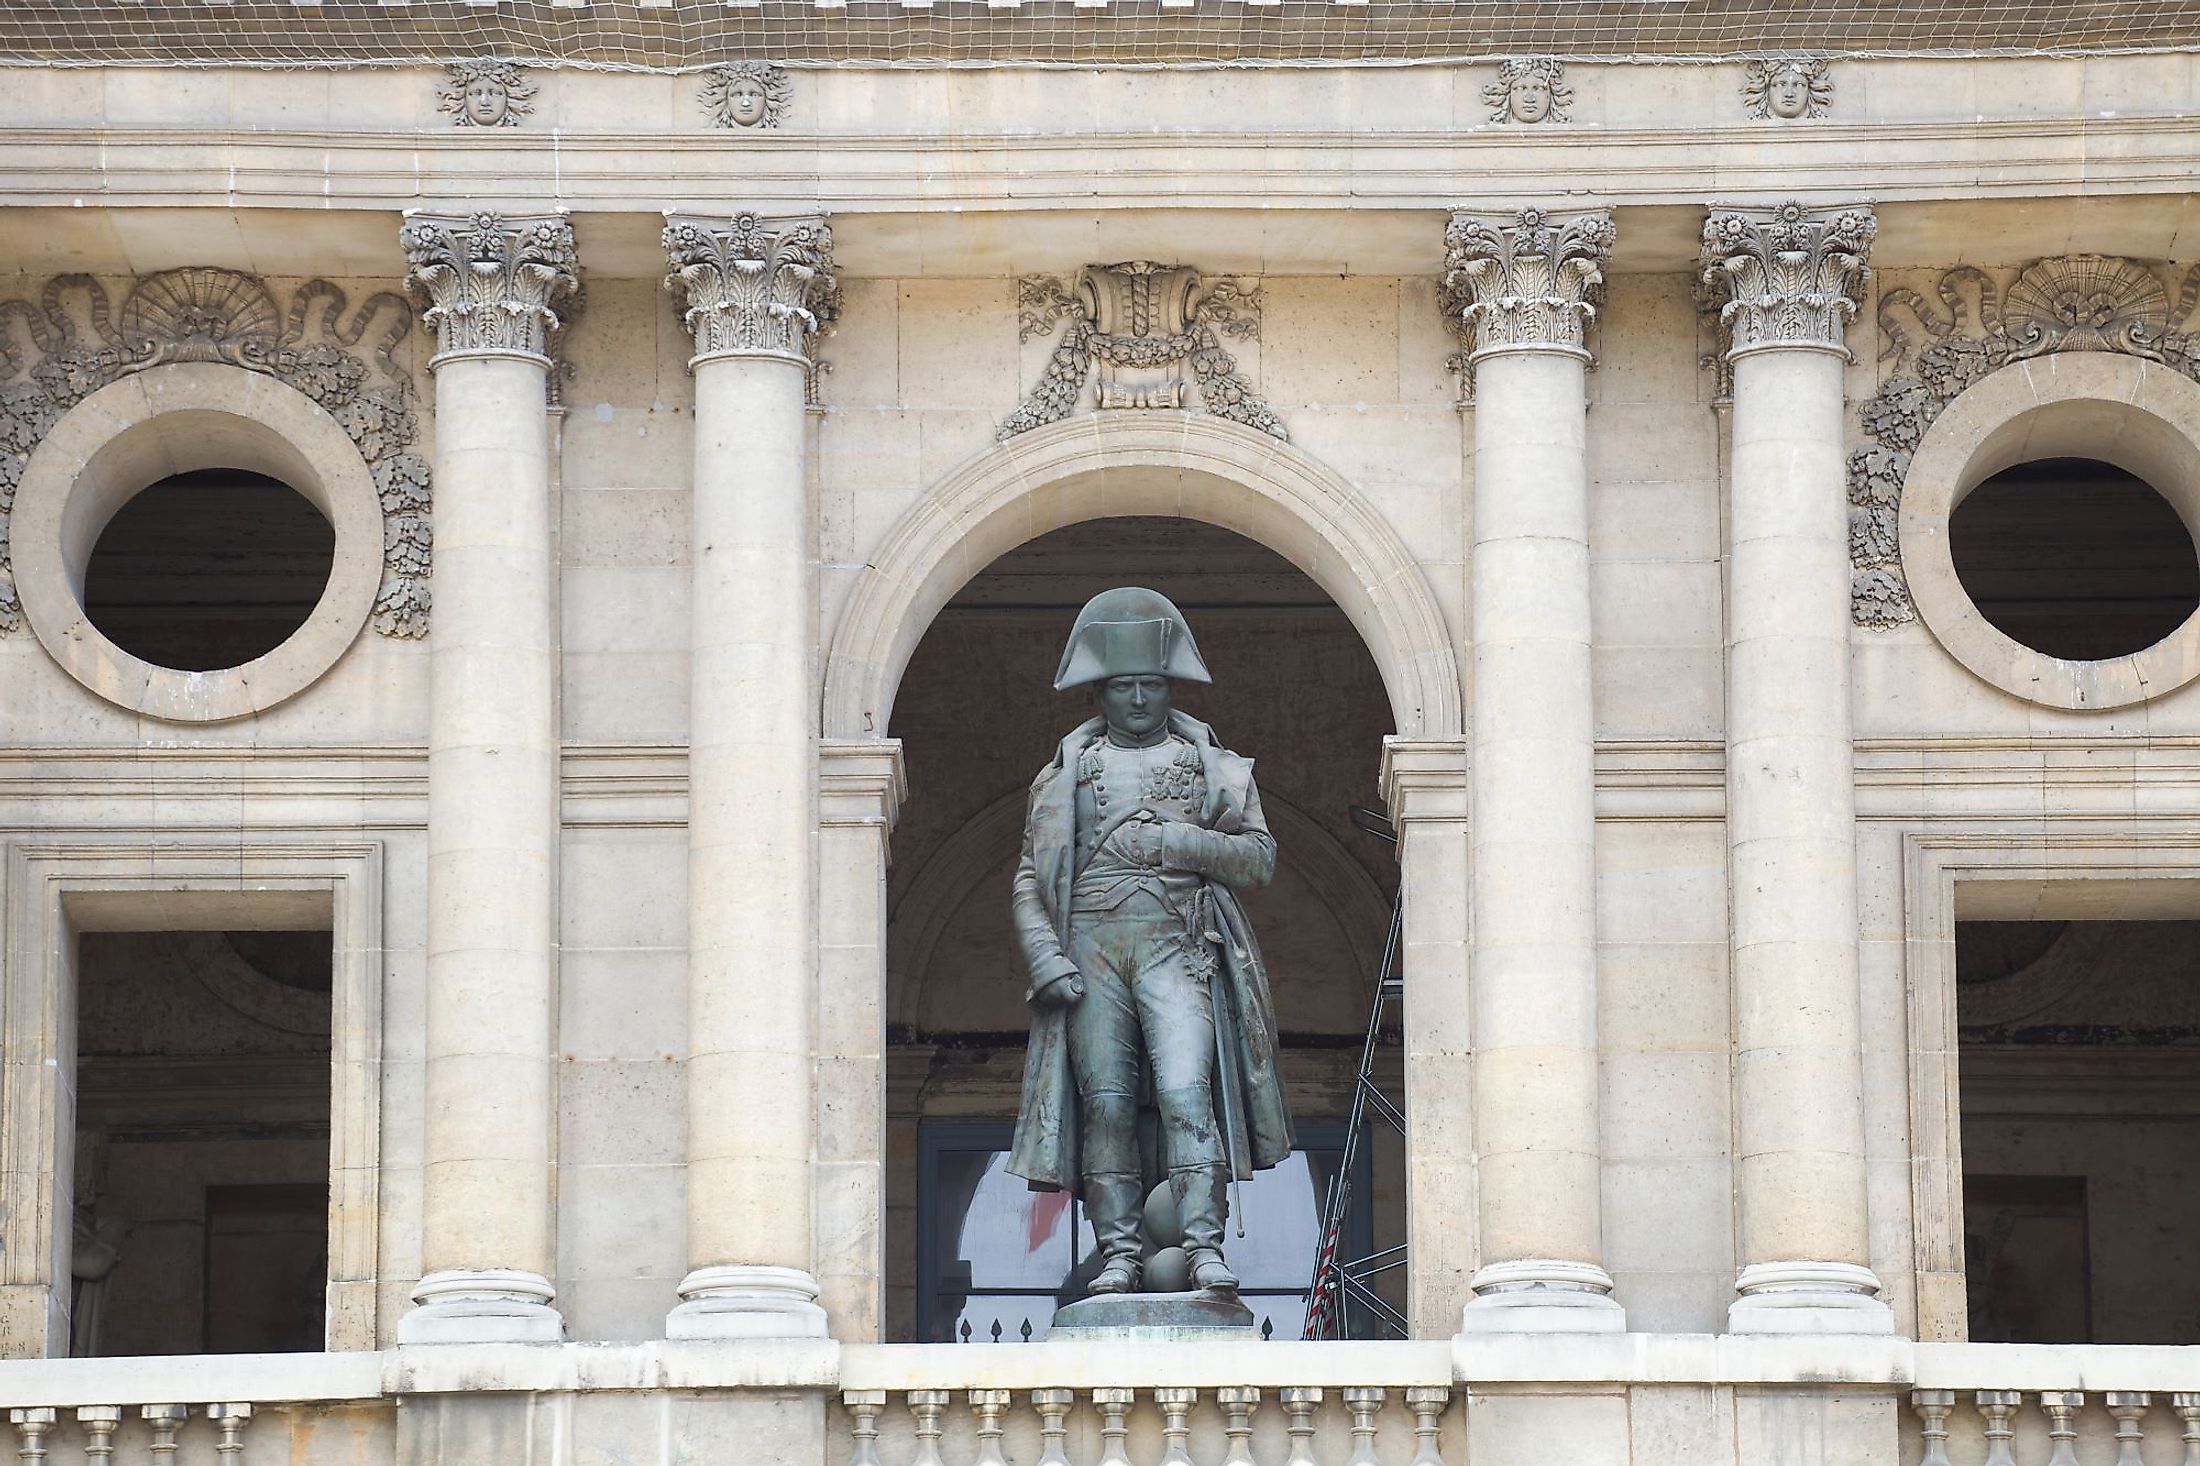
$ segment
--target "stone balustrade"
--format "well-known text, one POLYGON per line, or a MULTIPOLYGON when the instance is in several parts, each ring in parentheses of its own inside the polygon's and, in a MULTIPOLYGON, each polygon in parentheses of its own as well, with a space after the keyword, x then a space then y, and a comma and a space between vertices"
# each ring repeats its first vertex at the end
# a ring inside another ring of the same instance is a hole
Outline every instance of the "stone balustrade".
POLYGON ((2136 1466, 2155 1461, 2200 1461, 2200 1392, 2037 1390, 1978 1390, 1924 1389, 1911 1392, 1910 1403, 1915 1416, 1915 1449, 1907 1457, 1919 1466, 2071 1466, 2080 1460, 2104 1460, 2112 1449, 2117 1466, 2136 1466))
POLYGON ((1057 1386, 1030 1389, 861 1389, 842 1392, 840 1428, 847 1435, 846 1466, 1002 1466, 1010 1460, 1052 1466, 1128 1466, 1132 1461, 1178 1466, 1214 1462, 1229 1466, 1312 1466, 1317 1463, 1369 1466, 1438 1466, 1463 1459, 1458 1448, 1464 1397, 1447 1386, 1182 1386, 1057 1386))
POLYGON ((1802 1419, 1848 1455, 1898 1456, 1904 1466, 2200 1466, 2200 1372, 2189 1348, 1918 1343, 1904 1339, 1622 1334, 1347 1343, 842 1345, 826 1340, 598 1345, 460 1345, 322 1354, 0 1361, 0 1398, 20 1466, 382 1466, 399 1460, 399 1409, 419 1409, 429 1433, 454 1427, 450 1406, 502 1418, 495 1430, 562 1430, 570 1462, 603 1450, 660 1460, 684 1441, 741 1439, 762 1428, 780 1459, 836 1466, 1464 1466, 1470 1433, 1484 1462, 1508 1460, 1554 1431, 1646 1447, 1680 1429, 1749 1460, 1802 1419), (635 1414, 637 1396, 660 1396, 676 1404, 635 1414))

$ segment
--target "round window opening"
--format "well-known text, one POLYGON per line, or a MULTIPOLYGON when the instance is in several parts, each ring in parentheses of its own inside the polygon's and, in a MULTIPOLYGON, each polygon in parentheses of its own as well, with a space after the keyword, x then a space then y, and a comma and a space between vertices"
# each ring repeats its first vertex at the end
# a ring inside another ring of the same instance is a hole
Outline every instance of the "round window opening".
POLYGON ((206 469, 172 475, 153 484, 126 502, 101 531, 87 561, 84 588, 85 615, 115 646, 149 663, 181 671, 215 671, 242 666, 278 648, 308 622, 329 583, 334 563, 335 530, 314 503, 280 480, 240 469, 206 469))
POLYGON ((1986 621, 2015 641, 2047 656, 2074 661, 2094 661, 2141 652, 2174 633, 2200 606, 2200 557, 2189 529, 2172 505, 2143 480, 2111 464, 2083 458, 2052 458, 2015 465, 1983 481, 1957 505, 1949 521, 1948 547, 1960 585, 1986 621))

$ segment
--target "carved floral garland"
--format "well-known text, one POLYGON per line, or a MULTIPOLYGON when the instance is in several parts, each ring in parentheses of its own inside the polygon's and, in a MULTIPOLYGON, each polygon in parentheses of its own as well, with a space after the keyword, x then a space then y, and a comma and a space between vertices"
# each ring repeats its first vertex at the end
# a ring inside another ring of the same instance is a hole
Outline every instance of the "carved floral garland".
POLYGON ((2188 334, 2200 285, 2200 265, 2187 272, 2174 308, 2162 280, 2147 265, 2127 259, 2082 255, 2038 261, 2019 272, 2004 293, 1982 269, 1964 265, 1943 273, 1935 289, 1944 310, 1906 287, 1886 292, 1877 313, 1887 344, 1879 359, 1894 362, 1896 372, 1858 412, 1868 444, 1853 451, 1848 461, 1853 620, 1864 627, 1885 628, 1911 622, 1917 613, 1901 569, 1898 529, 1902 488, 1914 452, 1929 426, 1963 390, 2005 364, 2063 351, 2108 351, 2155 360, 2200 382, 2200 335, 2188 334))
POLYGON ((6 534, 14 498, 28 456, 64 413, 95 391, 127 376, 173 362, 217 362, 267 374, 305 394, 336 418, 371 469, 384 512, 384 572, 372 616, 377 632, 414 639, 427 631, 430 602, 431 482, 427 459, 410 450, 419 430, 409 378, 391 353, 412 328, 412 309, 401 295, 378 291, 340 324, 349 302, 344 290, 324 279, 309 280, 293 293, 286 316, 261 280, 212 266, 165 271, 137 281, 113 316, 105 287, 88 274, 61 275, 47 281, 36 304, 21 298, 0 303, 0 634, 18 629, 22 621, 6 534), (386 312, 390 322, 370 348, 379 375, 354 348, 386 312))

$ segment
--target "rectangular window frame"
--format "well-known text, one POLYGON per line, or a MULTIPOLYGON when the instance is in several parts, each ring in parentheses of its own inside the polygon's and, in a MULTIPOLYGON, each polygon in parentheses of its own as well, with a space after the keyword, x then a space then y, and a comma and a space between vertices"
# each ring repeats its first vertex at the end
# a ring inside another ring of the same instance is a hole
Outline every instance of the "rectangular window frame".
POLYGON ((331 926, 333 947, 328 1320, 325 1347, 331 1351, 377 1349, 385 850, 381 841, 220 843, 184 840, 149 843, 32 839, 9 845, 0 872, 0 908, 5 914, 5 973, 0 978, 0 1112, 10 1117, 0 1133, 0 1334, 13 1357, 64 1357, 69 1353, 77 937, 84 931, 331 926))

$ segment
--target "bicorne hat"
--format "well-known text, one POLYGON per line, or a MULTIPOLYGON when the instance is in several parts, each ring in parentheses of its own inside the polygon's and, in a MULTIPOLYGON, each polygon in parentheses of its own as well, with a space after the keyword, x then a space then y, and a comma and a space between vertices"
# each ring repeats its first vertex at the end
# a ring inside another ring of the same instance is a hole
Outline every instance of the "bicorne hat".
POLYGON ((1121 676, 1159 675, 1178 680, 1208 683, 1212 680, 1182 614, 1163 594, 1141 587, 1118 587, 1091 598, 1077 617, 1053 684, 1057 691, 1121 676))

